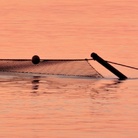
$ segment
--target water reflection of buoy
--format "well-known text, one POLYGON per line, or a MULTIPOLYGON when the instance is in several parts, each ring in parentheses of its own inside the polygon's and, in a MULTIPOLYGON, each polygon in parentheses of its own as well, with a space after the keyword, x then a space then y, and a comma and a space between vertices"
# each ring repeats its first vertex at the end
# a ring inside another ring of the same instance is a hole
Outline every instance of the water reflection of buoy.
POLYGON ((32 89, 34 90, 38 90, 39 88, 39 83, 40 79, 39 78, 41 77, 37 76, 34 76, 34 79, 32 81, 32 89))

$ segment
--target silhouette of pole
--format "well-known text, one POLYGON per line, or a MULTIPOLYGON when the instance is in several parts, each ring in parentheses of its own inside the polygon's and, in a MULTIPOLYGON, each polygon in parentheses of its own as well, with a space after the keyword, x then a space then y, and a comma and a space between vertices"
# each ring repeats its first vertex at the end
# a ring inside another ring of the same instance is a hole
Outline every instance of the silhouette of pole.
POLYGON ((118 76, 120 80, 124 80, 128 78, 127 77, 115 68, 112 66, 106 61, 99 56, 95 53, 93 53, 92 52, 91 57, 102 65, 106 68, 111 72, 117 76, 117 78, 118 76))

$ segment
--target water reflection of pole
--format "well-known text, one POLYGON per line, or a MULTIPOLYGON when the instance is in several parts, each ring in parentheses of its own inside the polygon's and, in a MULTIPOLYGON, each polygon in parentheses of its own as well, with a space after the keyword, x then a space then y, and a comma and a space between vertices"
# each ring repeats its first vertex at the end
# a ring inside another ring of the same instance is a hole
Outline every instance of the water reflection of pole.
POLYGON ((118 90, 120 85, 119 84, 124 82, 120 80, 115 80, 115 81, 108 83, 103 84, 102 82, 102 86, 94 88, 92 90, 90 95, 92 99, 97 99, 95 98, 101 97, 102 98, 103 96, 103 99, 109 98, 109 97, 114 95, 115 94, 116 95, 117 88, 118 90))
POLYGON ((121 86, 119 85, 125 81, 117 80, 116 78, 116 80, 112 82, 109 80, 111 82, 106 82, 102 83, 102 86, 94 88, 92 90, 90 94, 91 100, 90 111, 91 111, 90 114, 95 117, 96 116, 97 118, 97 114, 98 115, 102 117, 105 114, 112 112, 113 108, 117 103, 118 105, 118 102, 120 98, 119 94, 120 92, 120 91, 121 86))
POLYGON ((39 85, 40 79, 39 80, 40 76, 34 76, 32 82, 32 90, 36 90, 35 91, 39 89, 39 85))

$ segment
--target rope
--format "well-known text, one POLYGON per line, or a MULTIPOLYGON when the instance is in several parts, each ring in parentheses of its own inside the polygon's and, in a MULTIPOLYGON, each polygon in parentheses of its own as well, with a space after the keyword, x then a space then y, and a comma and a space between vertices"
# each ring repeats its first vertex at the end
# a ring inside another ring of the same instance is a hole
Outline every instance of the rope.
MULTIPOLYGON (((45 61, 85 61, 86 60, 87 61, 92 60, 94 59, 90 59, 84 58, 86 59, 42 59, 40 60, 44 62, 45 61)), ((118 65, 129 68, 133 69, 138 70, 138 68, 137 67, 133 67, 128 65, 125 65, 123 64, 110 61, 105 61, 107 62, 118 65)), ((0 61, 32 61, 29 59, 0 59, 0 61)))
POLYGON ((114 62, 108 61, 107 62, 118 65, 122 66, 133 69, 138 70, 138 68, 136 67, 134 67, 122 64, 114 62))
MULTIPOLYGON (((85 61, 89 60, 87 61, 92 60, 94 59, 91 59, 87 58, 89 59, 86 58, 84 59, 41 59, 41 61, 84 61, 87 60, 85 61)), ((30 59, 0 59, 0 61, 33 61, 30 59)))

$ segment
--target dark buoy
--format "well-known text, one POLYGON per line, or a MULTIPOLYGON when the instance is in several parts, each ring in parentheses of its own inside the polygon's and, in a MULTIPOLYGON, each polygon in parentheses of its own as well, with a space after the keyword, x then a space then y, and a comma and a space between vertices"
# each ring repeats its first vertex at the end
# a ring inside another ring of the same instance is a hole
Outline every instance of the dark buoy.
POLYGON ((40 60, 39 56, 35 55, 32 57, 32 62, 33 64, 37 64, 41 61, 40 60))

